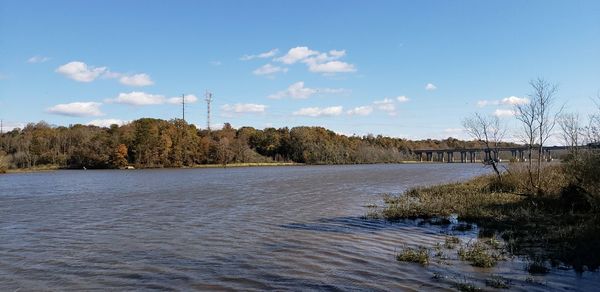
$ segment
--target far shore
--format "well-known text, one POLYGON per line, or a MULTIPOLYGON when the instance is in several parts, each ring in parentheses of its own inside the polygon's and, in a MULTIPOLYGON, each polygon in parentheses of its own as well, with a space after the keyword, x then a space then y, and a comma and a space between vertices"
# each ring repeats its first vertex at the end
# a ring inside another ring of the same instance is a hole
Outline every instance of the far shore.
MULTIPOLYGON (((384 163, 368 163, 346 164, 310 164, 291 162, 275 162, 253 163, 240 163, 218 164, 201 164, 192 166, 178 167, 158 167, 154 168, 150 167, 142 168, 133 168, 129 170, 150 169, 185 169, 208 168, 233 168, 256 167, 272 167, 295 166, 326 165, 362 165, 385 164, 445 164, 449 162, 432 161, 425 161, 407 160, 407 161, 384 163)), ((47 172, 61 170, 84 170, 79 168, 66 168, 55 165, 45 165, 43 166, 38 166, 30 168, 7 169, 4 174, 32 173, 39 172, 47 172)), ((117 168, 107 168, 101 170, 124 170, 117 168)), ((452 162, 455 164, 464 164, 460 162, 452 162)), ((480 164, 480 161, 476 161, 475 164, 480 164)), ((92 171, 92 168, 87 169, 92 171)))

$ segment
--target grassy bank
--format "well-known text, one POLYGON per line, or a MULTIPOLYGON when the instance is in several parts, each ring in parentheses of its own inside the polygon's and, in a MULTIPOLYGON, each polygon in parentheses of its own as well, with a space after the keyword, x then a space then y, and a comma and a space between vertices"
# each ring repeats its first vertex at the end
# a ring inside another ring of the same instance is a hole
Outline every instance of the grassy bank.
POLYGON ((543 268, 560 265, 566 265, 572 267, 578 271, 597 270, 600 265, 600 215, 597 208, 590 204, 594 199, 582 190, 577 190, 570 181, 568 173, 562 165, 545 167, 543 179, 544 191, 533 196, 524 186, 524 181, 527 176, 524 169, 513 169, 499 179, 494 176, 482 176, 466 182, 411 189, 398 196, 388 196, 384 199, 386 205, 381 214, 387 220, 409 220, 418 219, 437 224, 450 224, 450 216, 456 216, 464 229, 469 229, 471 224, 475 224, 479 227, 480 237, 498 236, 504 239, 511 254, 526 256, 543 268))

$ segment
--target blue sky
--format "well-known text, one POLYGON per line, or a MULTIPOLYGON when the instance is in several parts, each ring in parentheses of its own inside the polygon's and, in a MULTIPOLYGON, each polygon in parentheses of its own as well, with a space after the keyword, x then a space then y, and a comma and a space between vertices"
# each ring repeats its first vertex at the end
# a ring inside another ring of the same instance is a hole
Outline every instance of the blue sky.
POLYGON ((0 116, 9 127, 42 120, 55 125, 119 122, 145 117, 169 119, 181 116, 180 96, 188 93, 187 121, 205 128, 206 108, 203 97, 206 88, 214 93, 213 125, 229 122, 234 126, 275 127, 306 125, 320 125, 345 134, 379 134, 411 138, 466 137, 460 130, 462 118, 476 112, 499 115, 513 127, 512 104, 522 102, 530 91, 528 81, 539 76, 560 85, 559 97, 569 110, 589 114, 593 107, 592 97, 600 91, 600 1, 132 1, 4 1, 0 2, 0 116))

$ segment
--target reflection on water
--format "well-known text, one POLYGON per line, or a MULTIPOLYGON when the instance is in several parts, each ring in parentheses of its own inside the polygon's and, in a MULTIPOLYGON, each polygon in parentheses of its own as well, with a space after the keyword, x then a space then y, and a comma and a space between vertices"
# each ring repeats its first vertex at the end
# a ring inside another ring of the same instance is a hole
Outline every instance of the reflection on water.
MULTIPOLYGON (((398 193, 410 186, 460 180, 488 171, 479 165, 465 164, 425 164, 421 165, 385 165, 274 167, 223 169, 144 170, 128 171, 63 171, 0 176, 0 290, 32 290, 147 289, 170 290, 190 289, 295 290, 399 290, 451 289, 447 284, 430 280, 433 272, 449 268, 434 264, 427 268, 395 262, 395 252, 404 246, 429 245, 443 241, 442 229, 409 223, 391 223, 375 220, 362 220, 366 204, 380 202, 382 193, 398 193)), ((570 271, 554 271, 543 278, 547 286, 515 285, 516 289, 560 289, 566 287, 587 287, 598 281, 597 275, 589 273, 580 278, 570 271)), ((450 269, 456 275, 474 277, 492 272, 507 275, 524 272, 513 270, 521 265, 517 260, 491 270, 480 270, 462 265, 450 269)))

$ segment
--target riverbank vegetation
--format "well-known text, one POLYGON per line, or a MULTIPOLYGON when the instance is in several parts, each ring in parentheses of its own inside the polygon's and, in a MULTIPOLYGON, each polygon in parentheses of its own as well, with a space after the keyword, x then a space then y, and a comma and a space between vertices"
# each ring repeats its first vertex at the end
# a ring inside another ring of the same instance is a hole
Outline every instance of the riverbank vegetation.
MULTIPOLYGON (((507 242, 507 248, 514 254, 527 256, 544 265, 566 264, 581 272, 588 269, 596 270, 600 265, 600 191, 600 152, 588 152, 578 159, 561 164, 546 165, 541 172, 541 192, 531 193, 526 167, 514 165, 499 178, 495 176, 483 176, 466 182, 411 189, 399 196, 388 196, 385 200, 386 207, 382 211, 383 218, 393 221, 408 219, 417 219, 429 222, 450 222, 438 219, 457 217, 460 222, 477 225, 480 229, 480 234, 485 237, 496 234, 507 242)), ((470 258, 482 249, 471 249, 464 252, 464 258, 470 258)))
MULTIPOLYGON (((460 248, 458 252, 459 258, 477 267, 491 267, 503 258, 501 254, 489 249, 491 240, 497 237, 504 239, 505 250, 514 255, 523 256, 529 260, 526 270, 532 274, 547 273, 553 266, 569 266, 580 272, 600 269, 600 149, 595 146, 600 145, 600 95, 597 100, 598 112, 590 116, 585 127, 577 114, 563 113, 563 107, 552 107, 557 87, 541 79, 531 81, 533 91, 527 104, 521 104, 516 107, 522 127, 523 141, 528 148, 528 160, 523 163, 511 163, 502 171, 492 162, 496 174, 479 177, 465 182, 426 187, 411 188, 399 196, 388 196, 384 197, 385 207, 380 214, 389 221, 412 220, 438 225, 449 225, 457 219, 452 230, 469 230, 471 226, 478 226, 480 240, 476 243, 460 248), (556 124, 568 149, 568 153, 560 163, 539 159, 533 161, 533 157, 543 157, 543 147, 554 132, 556 124)), ((464 121, 465 129, 475 137, 484 141, 487 149, 493 151, 503 131, 497 119, 477 115, 464 121)), ((445 246, 456 246, 447 240, 445 246)))
POLYGON ((61 126, 52 126, 43 122, 28 125, 21 129, 15 129, 0 135, 0 157, 3 157, 0 169, 35 168, 45 164, 65 168, 121 168, 132 165, 138 168, 169 167, 189 167, 214 164, 267 163, 281 162, 292 163, 315 164, 393 163, 414 159, 412 149, 476 148, 482 145, 477 141, 460 141, 456 139, 411 141, 404 139, 368 135, 362 137, 341 135, 321 127, 269 128, 263 130, 247 127, 236 129, 227 124, 220 130, 209 131, 195 126, 178 119, 168 121, 156 119, 143 118, 120 126, 101 127, 81 125, 61 126))

